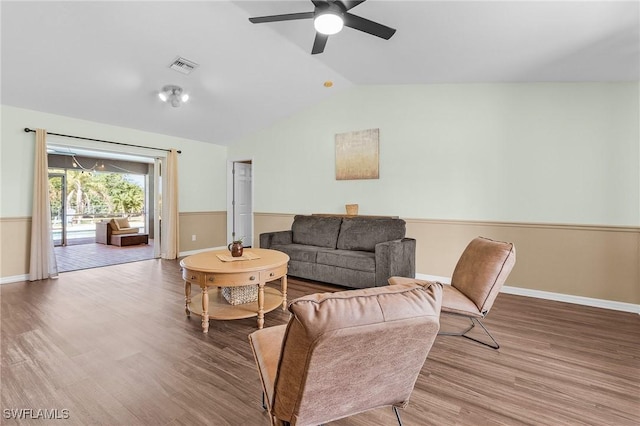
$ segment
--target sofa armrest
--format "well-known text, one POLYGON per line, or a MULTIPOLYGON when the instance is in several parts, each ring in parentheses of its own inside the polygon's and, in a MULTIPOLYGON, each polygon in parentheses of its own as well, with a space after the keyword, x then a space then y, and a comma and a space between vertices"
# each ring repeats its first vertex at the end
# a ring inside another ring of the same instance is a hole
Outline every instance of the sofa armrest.
POLYGON ((108 221, 102 221, 96 223, 96 236, 95 238, 97 243, 108 245, 110 244, 110 239, 112 230, 108 221))
POLYGON ((274 245, 292 244, 292 230, 286 231, 279 231, 264 233, 260 234, 260 248, 268 249, 274 245))
POLYGON ((376 265, 375 282, 375 286, 383 286, 388 285, 388 279, 392 276, 397 276, 415 278, 415 260, 416 240, 412 238, 402 238, 404 239, 390 241, 376 244, 375 249, 375 259, 376 265))

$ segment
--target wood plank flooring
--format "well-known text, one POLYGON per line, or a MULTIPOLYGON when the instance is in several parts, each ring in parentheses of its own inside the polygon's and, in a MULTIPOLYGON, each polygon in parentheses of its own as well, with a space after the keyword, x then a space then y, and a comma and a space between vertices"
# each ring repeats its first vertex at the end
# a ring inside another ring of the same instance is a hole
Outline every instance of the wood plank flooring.
MULTIPOLYGON (((199 317, 185 318, 183 286, 177 261, 151 260, 101 268, 63 273, 58 280, 0 285, 1 318, 0 423, 8 425, 266 425, 270 424, 260 405, 260 383, 246 336, 256 328, 255 318, 230 321, 212 321, 208 335, 202 334, 199 317), (68 413, 68 419, 54 420, 8 418, 11 410, 31 409, 34 418, 38 409, 58 410, 57 415, 68 413)), ((502 294, 485 322, 501 345, 499 352, 458 337, 438 337, 423 368, 407 409, 400 411, 405 425, 640 425, 640 315, 502 294)), ((335 425, 395 425, 391 409, 380 409, 331 423, 335 425)), ((320 291, 335 291, 336 287, 289 278, 289 298, 320 291)), ((266 327, 284 323, 289 315, 278 309, 265 315, 266 327)), ((443 317, 442 328, 456 326, 453 320, 443 317)))

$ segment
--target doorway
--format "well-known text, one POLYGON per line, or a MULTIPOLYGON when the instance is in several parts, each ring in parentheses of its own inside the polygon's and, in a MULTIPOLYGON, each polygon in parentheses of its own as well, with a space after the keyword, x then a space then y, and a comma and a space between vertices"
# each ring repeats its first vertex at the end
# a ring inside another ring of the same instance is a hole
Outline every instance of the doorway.
POLYGON ((59 272, 69 271, 151 259, 159 257, 160 249, 159 227, 155 226, 159 219, 157 207, 159 203, 161 187, 158 183, 161 159, 131 154, 92 150, 88 148, 62 146, 48 144, 49 180, 51 211, 51 220, 56 257, 59 272), (132 227, 138 229, 138 233, 149 234, 148 244, 144 244, 122 247, 105 244, 96 244, 97 224, 107 222, 113 218, 127 218, 132 227))
POLYGON ((253 234, 253 206, 252 201, 253 185, 252 160, 243 160, 241 161, 231 161, 228 165, 228 205, 227 209, 228 215, 227 225, 228 231, 228 241, 242 239, 244 247, 254 247, 253 234))

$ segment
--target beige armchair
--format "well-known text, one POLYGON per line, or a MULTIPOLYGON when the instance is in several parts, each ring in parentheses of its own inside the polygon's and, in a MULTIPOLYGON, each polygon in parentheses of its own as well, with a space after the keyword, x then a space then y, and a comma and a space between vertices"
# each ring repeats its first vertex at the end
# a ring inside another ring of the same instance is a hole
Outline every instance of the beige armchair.
MULTIPOLYGON (((510 243, 491 240, 483 237, 479 237, 472 240, 465 249, 457 263, 452 276, 451 285, 444 285, 443 290, 442 313, 464 316, 469 319, 470 325, 461 332, 440 332, 439 335, 446 335, 461 336, 498 350, 499 345, 481 321, 489 312, 496 298, 515 264, 516 254, 514 245, 510 243), (489 337, 493 343, 488 343, 472 337, 467 334, 474 328, 477 323, 489 337)), ((415 283, 429 286, 433 282, 401 277, 390 277, 389 284, 400 284, 415 283)))
POLYGON ((288 324, 255 331, 249 337, 262 383, 265 407, 269 413, 272 425, 318 425, 380 407, 391 406, 401 425, 398 407, 405 408, 415 383, 438 331, 442 288, 440 284, 434 283, 428 286, 410 284, 310 295, 291 301, 288 308, 292 315, 288 324))
POLYGON ((112 245, 111 239, 112 235, 130 235, 139 233, 139 228, 130 226, 128 218, 114 218, 109 220, 104 220, 96 223, 96 243, 108 245, 112 245))

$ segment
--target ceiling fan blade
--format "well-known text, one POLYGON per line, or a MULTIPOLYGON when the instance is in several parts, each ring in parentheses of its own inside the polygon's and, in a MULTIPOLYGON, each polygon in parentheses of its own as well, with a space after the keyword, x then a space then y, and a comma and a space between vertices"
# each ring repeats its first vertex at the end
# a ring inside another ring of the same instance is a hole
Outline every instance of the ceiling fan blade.
POLYGON ((325 0, 311 0, 312 3, 317 7, 323 5, 325 5, 329 2, 325 0))
POLYGON ((396 31, 395 29, 389 27, 349 13, 344 13, 344 25, 357 30, 388 40, 393 36, 396 31))
POLYGON ((345 10, 349 10, 357 6, 367 0, 341 0, 340 3, 342 3, 345 8, 345 10))
POLYGON ((329 36, 316 32, 316 34, 311 54, 318 54, 323 52, 327 42, 329 36))
POLYGON ((253 23, 262 23, 283 21, 305 19, 309 19, 314 17, 314 12, 303 12, 301 13, 297 13, 277 15, 266 16, 249 18, 249 21, 253 23))

